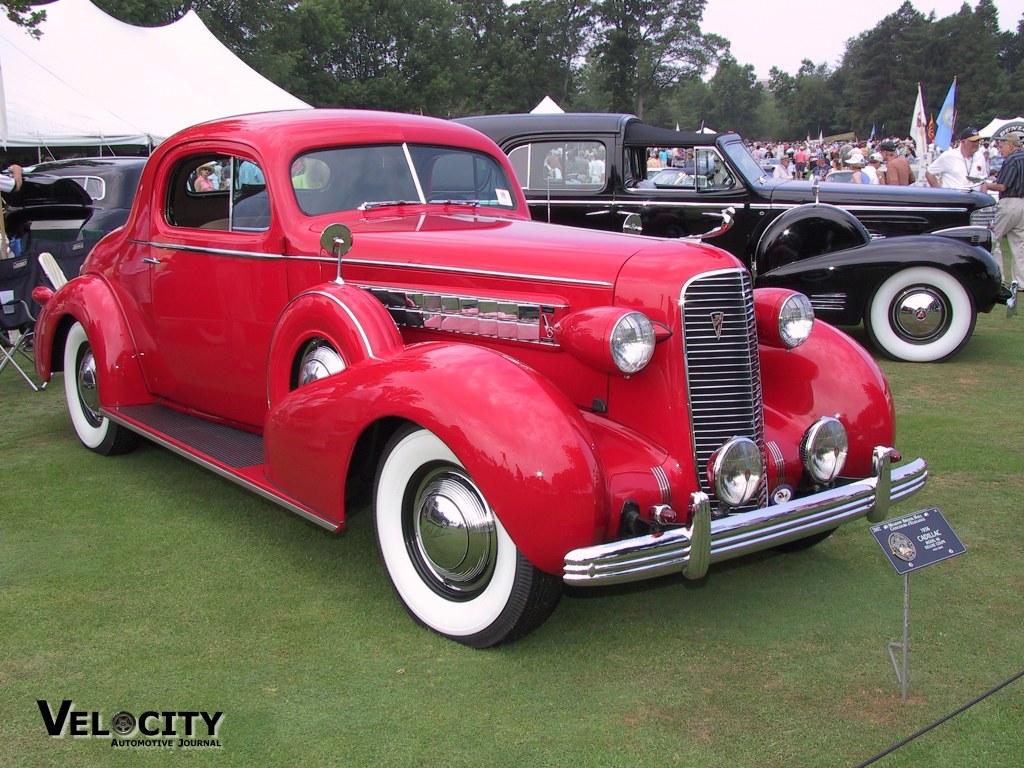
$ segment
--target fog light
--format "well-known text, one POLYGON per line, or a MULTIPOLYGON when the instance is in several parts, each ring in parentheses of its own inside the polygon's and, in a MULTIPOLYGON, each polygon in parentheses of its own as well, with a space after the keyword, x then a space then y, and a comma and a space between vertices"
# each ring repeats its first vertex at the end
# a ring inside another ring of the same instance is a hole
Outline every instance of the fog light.
POLYGON ((822 417, 808 429, 801 442, 801 458, 805 468, 814 481, 825 484, 833 482, 844 468, 848 450, 848 438, 845 428, 840 421, 831 417, 822 417))
POLYGON ((755 495, 764 473, 762 457, 757 445, 750 439, 742 437, 735 437, 726 442, 709 460, 707 470, 709 484, 714 488, 717 498, 726 506, 737 507, 750 501, 755 495))

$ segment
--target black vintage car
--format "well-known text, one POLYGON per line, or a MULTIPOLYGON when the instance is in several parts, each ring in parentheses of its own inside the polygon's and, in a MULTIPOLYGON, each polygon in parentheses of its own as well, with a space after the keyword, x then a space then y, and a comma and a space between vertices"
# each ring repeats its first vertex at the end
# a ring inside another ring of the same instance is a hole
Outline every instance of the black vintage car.
POLYGON ((44 252, 52 253, 67 278, 77 275, 85 258, 101 237, 125 223, 135 196, 146 157, 95 157, 44 162, 24 169, 23 184, 19 190, 5 194, 6 207, 5 220, 9 233, 18 241, 18 246, 27 256, 35 257, 44 252))
POLYGON ((986 194, 923 188, 775 180, 757 163, 738 134, 687 133, 648 126, 630 114, 481 115, 458 120, 488 135, 509 155, 536 219, 589 228, 629 231, 652 236, 701 238, 732 253, 749 265, 758 285, 782 285, 806 292, 821 319, 841 325, 864 324, 868 334, 884 353, 896 359, 924 362, 946 359, 959 350, 972 334, 977 314, 1011 300, 1010 290, 1001 283, 999 268, 990 252, 991 232, 971 221, 989 218, 994 200, 986 194), (686 150, 685 165, 673 172, 649 175, 647 159, 655 148, 686 150), (721 226, 728 213, 732 225, 721 226))
POLYGON ((55 176, 72 180, 82 187, 90 197, 93 211, 86 223, 87 229, 105 233, 111 231, 125 222, 135 197, 142 171, 146 161, 146 157, 108 157, 78 158, 44 162, 25 169, 26 176, 31 179, 40 175, 55 176))

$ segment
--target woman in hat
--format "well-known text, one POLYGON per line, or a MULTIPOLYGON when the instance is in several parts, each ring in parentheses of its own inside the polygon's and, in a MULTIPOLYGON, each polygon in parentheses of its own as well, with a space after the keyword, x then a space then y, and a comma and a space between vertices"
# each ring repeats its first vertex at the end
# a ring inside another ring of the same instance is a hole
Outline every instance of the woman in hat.
POLYGON ((863 169, 866 164, 863 154, 858 151, 852 151, 844 163, 850 168, 854 170, 850 180, 852 183, 866 184, 872 183, 869 176, 863 169))

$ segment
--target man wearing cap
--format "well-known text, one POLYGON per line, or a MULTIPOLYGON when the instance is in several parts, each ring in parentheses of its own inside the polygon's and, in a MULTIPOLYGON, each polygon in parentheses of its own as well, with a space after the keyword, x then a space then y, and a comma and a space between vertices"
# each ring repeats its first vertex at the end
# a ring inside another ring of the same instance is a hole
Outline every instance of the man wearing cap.
POLYGON ((999 192, 999 202, 993 226, 993 253, 1001 270, 1005 270, 1001 242, 1006 236, 1011 247, 1012 279, 1024 285, 1024 150, 1022 144, 1024 133, 1017 131, 998 132, 993 139, 1004 161, 995 181, 982 184, 982 191, 999 192))
POLYGON ((782 154, 780 157, 780 161, 773 171, 773 178, 785 180, 794 180, 794 175, 791 163, 791 157, 787 154, 782 154))
POLYGON ((880 184, 882 172, 881 167, 883 159, 880 153, 876 152, 871 152, 867 158, 867 164, 863 169, 864 173, 869 177, 871 184, 880 184))
POLYGON ((984 153, 980 147, 980 136, 977 128, 968 128, 961 132, 958 146, 945 151, 926 168, 926 176, 929 186, 964 190, 978 187, 979 183, 988 175, 988 164, 984 153))
POLYGON ((897 153, 897 145, 891 141, 884 141, 879 147, 885 166, 884 174, 880 174, 880 183, 891 185, 909 186, 917 179, 907 159, 897 153))

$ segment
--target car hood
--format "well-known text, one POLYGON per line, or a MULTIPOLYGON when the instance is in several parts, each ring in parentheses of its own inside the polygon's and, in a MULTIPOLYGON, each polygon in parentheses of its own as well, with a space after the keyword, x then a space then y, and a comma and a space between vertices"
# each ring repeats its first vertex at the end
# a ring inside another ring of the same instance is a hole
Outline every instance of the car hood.
MULTIPOLYGON (((825 182, 820 185, 819 194, 820 202, 843 206, 870 205, 896 206, 921 205, 933 208, 948 207, 965 208, 971 211, 993 205, 996 201, 985 193, 912 186, 905 187, 889 185, 861 185, 849 183, 825 182)), ((811 181, 783 181, 775 184, 770 191, 770 197, 773 204, 798 204, 814 201, 814 194, 811 181)))
MULTIPOLYGON (((373 215, 346 222, 352 230, 353 246, 345 258, 346 262, 371 262, 385 254, 404 254, 403 261, 416 266, 438 266, 447 270, 491 273, 497 276, 516 276, 557 281, 561 277, 576 283, 613 286, 627 261, 641 253, 661 264, 684 264, 688 273, 717 268, 730 268, 739 264, 732 256, 718 248, 698 243, 589 230, 531 221, 458 214, 425 213, 417 216, 373 215)), ((316 224, 311 230, 318 238, 326 224, 316 224)))

